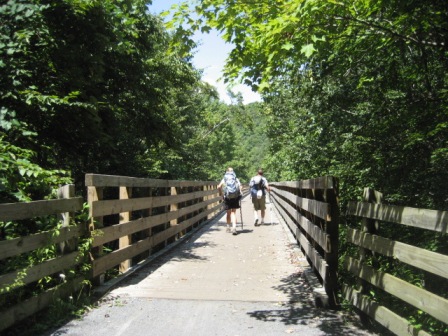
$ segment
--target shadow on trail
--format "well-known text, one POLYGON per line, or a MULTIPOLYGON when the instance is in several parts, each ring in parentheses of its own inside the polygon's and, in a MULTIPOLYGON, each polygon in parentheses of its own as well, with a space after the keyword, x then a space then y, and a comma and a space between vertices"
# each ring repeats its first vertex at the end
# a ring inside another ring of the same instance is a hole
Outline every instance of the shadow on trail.
POLYGON ((301 272, 296 273, 292 274, 281 280, 281 284, 272 288, 283 293, 288 297, 290 303, 300 303, 308 305, 313 305, 313 298, 308 284, 302 276, 301 272))
POLYGON ((117 285, 116 287, 124 287, 137 284, 156 271, 161 267, 170 261, 181 262, 188 260, 208 261, 209 257, 204 257, 195 251, 207 247, 216 248, 216 244, 204 239, 204 234, 214 231, 218 231, 220 230, 209 225, 207 225, 198 230, 192 236, 185 237, 174 247, 169 251, 163 253, 153 259, 150 263, 139 268, 131 274, 127 276, 125 281, 117 285))
POLYGON ((251 233, 255 230, 247 229, 242 229, 242 230, 237 228, 237 234, 242 234, 251 233))
POLYGON ((295 332, 295 325, 299 330, 301 326, 317 329, 327 335, 372 335, 362 323, 356 315, 347 314, 341 311, 322 308, 318 308, 313 304, 314 300, 308 284, 300 271, 290 275, 281 280, 282 284, 273 288, 287 295, 289 302, 279 302, 275 304, 276 308, 267 310, 258 310, 246 313, 251 317, 264 322, 281 322, 288 328, 286 332, 295 332))
POLYGON ((321 331, 326 335, 372 335, 362 330, 363 326, 361 324, 354 326, 359 323, 355 320, 349 321, 347 317, 343 317, 339 314, 333 311, 321 309, 309 306, 304 306, 298 303, 279 303, 277 309, 252 311, 247 313, 249 316, 264 322, 281 322, 288 328, 286 332, 293 333, 295 330, 294 326, 296 326, 298 330, 304 326, 321 331))

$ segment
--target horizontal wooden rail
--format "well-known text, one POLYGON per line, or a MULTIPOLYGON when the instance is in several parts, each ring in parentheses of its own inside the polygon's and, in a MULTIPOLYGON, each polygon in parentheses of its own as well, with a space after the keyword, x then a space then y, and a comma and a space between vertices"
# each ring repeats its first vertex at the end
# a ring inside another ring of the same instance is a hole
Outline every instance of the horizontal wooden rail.
POLYGON ((213 186, 217 186, 220 182, 212 181, 197 181, 185 180, 187 181, 173 180, 154 179, 146 178, 140 178, 121 176, 92 174, 86 174, 85 179, 85 184, 88 188, 89 186, 100 187, 118 187, 141 188, 158 188, 181 187, 192 187, 213 186))
POLYGON ((67 212, 72 212, 77 211, 82 208, 83 201, 83 197, 75 197, 68 199, 61 199, 49 200, 35 201, 23 203, 11 203, 1 204, 2 208, 0 214, 0 221, 11 221, 31 218, 41 216, 45 216, 67 212))
POLYGON ((353 215, 361 217, 400 224, 444 233, 448 233, 448 211, 440 211, 407 207, 386 205, 382 204, 375 204, 364 202, 349 202, 347 212, 348 215, 353 215))
POLYGON ((302 250, 306 256, 309 260, 314 269, 319 275, 323 279, 327 280, 329 272, 328 271, 328 265, 323 257, 313 246, 311 241, 307 239, 306 235, 302 233, 302 232, 295 221, 280 203, 277 204, 277 209, 285 222, 288 226, 294 235, 302 250))
POLYGON ((379 323, 384 326, 390 331, 396 335, 403 336, 415 335, 422 336, 432 336, 432 335, 422 330, 417 329, 410 324, 409 321, 378 303, 368 298, 359 291, 355 290, 353 287, 342 284, 342 290, 344 298, 354 306, 379 323))
MULTIPOLYGON (((186 215, 189 213, 200 210, 205 205, 210 205, 219 201, 219 198, 215 198, 206 202, 186 207, 181 209, 147 217, 139 218, 135 220, 121 223, 102 228, 92 233, 93 241, 92 246, 94 247, 99 246, 111 241, 115 240, 124 235, 129 235, 145 229, 149 229, 162 224, 186 215)), ((212 210, 216 212, 216 209, 212 210)))
POLYGON ((338 189, 338 184, 334 177, 330 176, 326 176, 313 179, 294 181, 276 182, 276 184, 280 189, 285 187, 294 189, 313 190, 338 189))
POLYGON ((211 190, 207 191, 194 192, 186 194, 171 196, 143 197, 145 198, 118 200, 110 200, 92 201, 92 211, 96 218, 97 217, 120 213, 166 206, 171 205, 169 204, 191 201, 199 198, 216 194, 216 191, 211 190))
POLYGON ((425 274, 435 274, 438 278, 438 283, 443 279, 448 281, 448 256, 412 245, 414 241, 404 242, 384 236, 387 232, 380 235, 382 224, 390 223, 395 224, 391 232, 399 230, 403 227, 413 228, 440 233, 446 233, 448 221, 448 212, 380 204, 383 195, 367 188, 364 191, 364 202, 349 202, 347 210, 347 215, 360 220, 362 229, 347 228, 346 241, 359 247, 358 256, 346 257, 344 265, 347 270, 358 278, 359 291, 355 289, 355 285, 342 284, 343 294, 346 299, 363 312, 385 326, 397 335, 407 335, 411 332, 420 335, 430 335, 426 331, 422 330, 417 331, 405 317, 400 316, 403 307, 386 306, 388 301, 376 303, 367 294, 377 289, 415 309, 415 314, 423 312, 448 325, 448 300, 426 288, 407 282, 398 275, 383 271, 381 268, 388 269, 387 264, 393 260, 397 267, 402 268, 408 264, 425 274), (379 256, 394 258, 387 261, 379 256))
POLYGON ((38 282, 45 278, 52 279, 53 285, 34 297, 23 296, 23 301, 0 308, 0 332, 45 308, 57 298, 66 298, 82 288, 84 280, 91 280, 119 266, 120 272, 124 272, 132 263, 134 259, 161 249, 222 211, 217 188, 218 181, 183 181, 148 179, 106 175, 88 174, 86 179, 91 224, 83 223, 73 224, 73 214, 83 209, 83 197, 74 197, 74 186, 64 186, 58 192, 60 199, 17 203, 0 204, 0 221, 7 222, 23 220, 40 220, 54 216, 53 220, 59 223, 54 229, 0 241, 0 260, 5 264, 14 264, 14 259, 28 253, 35 253, 41 249, 47 249, 57 251, 56 255, 31 266, 11 268, 0 273, 0 295, 7 295, 38 282), (87 239, 91 242, 91 273, 85 276, 69 276, 78 273, 82 263, 86 263, 86 258, 77 247, 80 241, 87 239), (111 253, 105 253, 102 247, 110 243, 111 253), (106 199, 104 195, 117 195, 119 199, 106 199))
POLYGON ((48 260, 44 261, 37 265, 14 271, 0 276, 0 291, 3 292, 9 287, 18 285, 23 286, 39 280, 47 276, 60 272, 63 270, 70 269, 76 265, 80 264, 83 260, 79 255, 77 251, 72 253, 48 260))
POLYGON ((124 273, 135 263, 145 256, 152 254, 154 250, 167 246, 221 211, 216 181, 179 181, 137 178, 118 176, 86 174, 86 185, 89 189, 88 198, 91 220, 90 229, 93 240, 92 260, 92 275, 97 283, 103 282, 105 273, 117 267, 120 273, 124 273), (103 248, 106 244, 110 252, 105 253, 103 248), (113 242, 119 241, 118 245, 113 242))
POLYGON ((0 332, 47 307, 58 298, 66 298, 81 287, 84 276, 71 277, 69 272, 78 273, 78 265, 84 262, 83 256, 77 251, 72 250, 73 243, 86 232, 81 224, 75 225, 70 225, 70 215, 83 209, 83 197, 74 197, 74 185, 60 187, 58 194, 64 199, 47 200, 17 203, 0 204, 0 221, 11 222, 20 220, 58 216, 54 219, 55 227, 50 230, 7 240, 0 241, 0 259, 4 265, 8 265, 8 272, 6 267, 0 271, 0 296, 7 295, 13 295, 21 298, 21 302, 11 303, 0 308, 0 332), (37 264, 24 266, 16 262, 14 258, 19 259, 23 254, 34 253, 40 249, 56 252, 45 253, 48 257, 42 259, 42 254, 32 260, 37 264), (39 282, 44 278, 53 279, 48 287, 37 292, 33 291, 33 296, 27 291, 23 290, 24 286, 39 282))
POLYGON ((349 228, 347 231, 347 241, 366 249, 390 257, 392 257, 405 263, 448 279, 448 256, 438 253, 430 251, 410 245, 395 241, 375 235, 359 231, 359 230, 349 228))
POLYGON ((302 251, 305 255, 313 270, 319 277, 325 290, 327 297, 320 297, 321 304, 338 307, 337 292, 338 245, 339 230, 338 225, 338 181, 333 177, 326 176, 314 179, 299 181, 276 182, 270 183, 272 190, 271 194, 276 207, 296 239, 302 251))
POLYGON ((80 224, 71 226, 59 228, 56 235, 54 230, 50 231, 44 231, 39 233, 12 239, 0 241, 0 260, 15 256, 38 249, 49 244, 49 242, 56 244, 76 238, 82 235, 85 231, 84 227, 80 224))
POLYGON ((330 213, 330 208, 329 204, 324 202, 297 196, 289 192, 283 191, 279 189, 276 189, 276 195, 283 197, 285 199, 287 199, 301 209, 309 213, 318 217, 329 221, 331 220, 330 213))
POLYGON ((82 276, 78 276, 69 282, 63 283, 46 291, 41 294, 22 301, 13 307, 1 311, 0 318, 0 331, 12 326, 21 321, 34 315, 38 312, 48 307, 54 302, 56 298, 67 298, 72 295, 72 293, 80 290, 84 285, 85 278, 82 276))

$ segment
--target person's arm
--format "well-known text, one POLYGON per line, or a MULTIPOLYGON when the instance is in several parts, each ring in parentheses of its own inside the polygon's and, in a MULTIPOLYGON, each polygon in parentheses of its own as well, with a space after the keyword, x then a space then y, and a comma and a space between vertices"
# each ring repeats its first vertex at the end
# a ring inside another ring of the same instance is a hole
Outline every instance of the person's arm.
POLYGON ((220 180, 222 181, 218 184, 217 188, 219 193, 219 196, 222 196, 222 188, 224 181, 225 180, 220 180))
POLYGON ((265 179, 265 187, 268 192, 272 191, 271 190, 271 189, 268 183, 267 179, 265 179))

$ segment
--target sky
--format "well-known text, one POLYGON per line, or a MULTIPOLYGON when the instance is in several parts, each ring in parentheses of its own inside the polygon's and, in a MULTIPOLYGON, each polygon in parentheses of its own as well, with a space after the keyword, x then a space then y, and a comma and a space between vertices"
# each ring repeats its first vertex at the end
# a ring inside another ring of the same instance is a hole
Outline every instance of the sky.
MULTIPOLYGON (((196 68, 203 70, 202 80, 216 87, 222 101, 228 104, 232 103, 227 94, 226 84, 220 79, 226 58, 232 48, 230 44, 225 43, 219 36, 218 31, 213 31, 208 34, 196 34, 199 46, 194 55, 193 63, 196 68)), ((250 87, 241 84, 232 88, 233 93, 241 92, 243 97, 243 103, 246 104, 257 101, 261 101, 260 95, 252 91, 250 87)), ((182 2, 182 0, 153 0, 151 5, 148 6, 150 12, 156 14, 168 9, 174 4, 182 2)))

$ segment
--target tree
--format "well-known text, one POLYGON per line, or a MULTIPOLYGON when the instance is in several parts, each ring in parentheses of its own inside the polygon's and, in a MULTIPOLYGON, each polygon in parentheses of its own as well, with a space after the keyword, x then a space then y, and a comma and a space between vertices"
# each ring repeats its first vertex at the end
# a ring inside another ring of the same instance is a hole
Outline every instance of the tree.
POLYGON ((399 1, 374 1, 362 0, 353 2, 317 1, 264 1, 253 3, 240 1, 208 0, 190 4, 194 15, 185 11, 185 5, 181 6, 184 16, 176 16, 178 26, 199 17, 193 26, 218 29, 234 47, 227 61, 225 73, 228 80, 238 79, 263 92, 265 100, 270 104, 273 121, 271 135, 283 134, 272 153, 277 158, 271 162, 283 162, 280 170, 285 177, 312 177, 325 174, 336 174, 358 184, 358 189, 368 185, 382 190, 392 202, 447 209, 446 194, 439 186, 448 177, 442 167, 446 166, 447 130, 447 78, 444 74, 447 66, 447 13, 440 2, 412 1, 405 4, 399 1))
POLYGON ((5 143, 34 152, 33 163, 45 169, 63 168, 72 173, 76 183, 82 186, 85 172, 144 176, 149 173, 158 175, 162 173, 158 168, 145 166, 151 161, 140 161, 154 148, 172 150, 181 147, 185 140, 180 136, 190 120, 195 118, 194 108, 185 109, 183 103, 194 105, 194 101, 186 99, 201 88, 200 74, 191 64, 190 59, 180 57, 175 50, 169 50, 170 37, 159 18, 148 13, 145 1, 136 0, 104 1, 29 1, 9 0, 0 7, 0 13, 2 21, 0 43, 2 78, 0 82, 0 93, 2 105, 2 136, 5 143), (32 139, 25 134, 36 134, 32 139))

